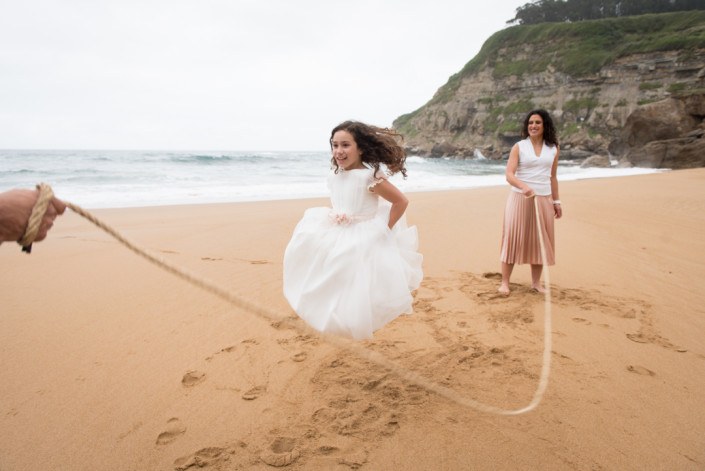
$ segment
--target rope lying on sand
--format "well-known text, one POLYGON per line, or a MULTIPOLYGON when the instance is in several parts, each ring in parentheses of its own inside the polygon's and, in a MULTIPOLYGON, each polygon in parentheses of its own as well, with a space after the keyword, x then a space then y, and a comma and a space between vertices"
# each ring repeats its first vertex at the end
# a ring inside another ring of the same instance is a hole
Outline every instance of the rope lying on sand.
MULTIPOLYGON (((545 272, 545 285, 544 346, 541 373, 537 387, 529 404, 519 409, 506 409, 482 403, 461 395, 449 388, 432 381, 391 361, 383 355, 363 347, 354 341, 314 330, 298 318, 283 317, 270 310, 246 300, 241 296, 224 289, 209 281, 161 259, 139 247, 84 209, 70 202, 64 202, 71 210, 89 221, 110 235, 135 253, 168 272, 198 287, 223 299, 237 307, 277 325, 293 328, 303 334, 317 337, 331 344, 354 354, 385 369, 396 376, 458 404, 482 412, 500 415, 519 415, 535 409, 541 401, 547 387, 550 372, 551 348, 551 298, 549 272, 547 266, 545 272)), ((24 251, 29 252, 49 203, 54 196, 50 185, 43 184, 37 185, 39 196, 31 214, 26 232, 20 241, 24 251)), ((546 260, 545 246, 540 224, 540 217, 535 197, 534 199, 535 214, 539 230, 539 238, 543 260, 546 260)))

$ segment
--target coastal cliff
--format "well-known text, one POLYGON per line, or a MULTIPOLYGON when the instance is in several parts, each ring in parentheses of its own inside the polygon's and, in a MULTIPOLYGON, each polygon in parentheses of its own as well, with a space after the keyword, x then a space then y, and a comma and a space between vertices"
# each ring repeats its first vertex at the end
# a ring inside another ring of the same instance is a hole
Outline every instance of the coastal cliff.
MULTIPOLYGON (((536 25, 510 27, 496 33, 487 40, 476 57, 442 86, 428 103, 415 111, 396 118, 393 126, 404 135, 409 153, 426 156, 471 157, 479 152, 487 158, 498 159, 506 156, 512 144, 520 138, 521 121, 528 110, 539 107, 547 109, 553 116, 559 131, 563 159, 584 159, 596 154, 622 160, 624 165, 640 165, 638 150, 653 141, 635 140, 629 133, 648 135, 649 121, 632 117, 657 114, 661 108, 681 126, 663 125, 672 132, 663 136, 668 140, 689 138, 701 148, 703 121, 702 106, 693 106, 705 101, 705 11, 692 11, 568 23, 547 23, 536 25)), ((679 168, 678 159, 667 159, 662 146, 656 146, 662 151, 652 151, 649 166, 679 168), (664 154, 662 159, 653 157, 654 152, 664 154)), ((703 166, 705 162, 695 163, 691 160, 687 166, 703 166)), ((671 142, 671 149, 686 142, 671 142)), ((664 139, 656 135, 653 140, 664 139)))

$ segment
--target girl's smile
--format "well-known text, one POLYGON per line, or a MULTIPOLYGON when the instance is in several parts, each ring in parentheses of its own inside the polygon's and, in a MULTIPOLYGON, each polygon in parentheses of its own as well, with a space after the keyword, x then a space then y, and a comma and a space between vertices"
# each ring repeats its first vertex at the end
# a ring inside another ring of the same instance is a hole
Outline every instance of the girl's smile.
POLYGON ((332 154, 338 165, 338 166, 344 170, 348 170, 364 168, 361 158, 361 153, 351 133, 347 131, 341 130, 335 133, 331 141, 332 154))

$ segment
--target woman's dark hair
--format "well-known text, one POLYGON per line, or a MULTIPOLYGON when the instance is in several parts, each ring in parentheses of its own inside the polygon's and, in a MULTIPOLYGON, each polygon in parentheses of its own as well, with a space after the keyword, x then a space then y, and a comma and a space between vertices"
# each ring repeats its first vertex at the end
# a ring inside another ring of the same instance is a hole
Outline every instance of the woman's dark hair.
MULTIPOLYGON (((346 131, 351 134, 361 153, 362 162, 369 164, 374 168, 374 176, 379 170, 381 164, 385 164, 389 176, 399 172, 406 178, 407 174, 405 166, 406 154, 402 145, 397 142, 397 138, 403 141, 403 137, 394 130, 375 126, 355 121, 346 121, 333 128, 329 142, 332 151, 333 145, 333 137, 337 131, 346 131)), ((332 165, 337 173, 339 167, 335 158, 331 158, 332 165)))
POLYGON ((528 127, 529 120, 532 115, 538 115, 542 117, 544 130, 543 135, 544 141, 551 146, 558 146, 559 144, 556 130, 552 119, 547 111, 543 109, 536 109, 529 112, 525 117, 520 137, 525 138, 529 136, 528 127))

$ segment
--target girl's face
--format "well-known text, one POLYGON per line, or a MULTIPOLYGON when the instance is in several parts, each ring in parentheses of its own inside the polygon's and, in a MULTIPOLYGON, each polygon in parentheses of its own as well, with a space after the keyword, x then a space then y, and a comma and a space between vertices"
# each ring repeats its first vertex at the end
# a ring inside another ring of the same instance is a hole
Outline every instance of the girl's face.
POLYGON ((529 137, 542 137, 544 130, 543 124, 543 120, 541 116, 537 114, 534 114, 529 117, 527 128, 529 137))
POLYGON ((331 141, 332 147, 332 155, 339 167, 345 170, 359 169, 364 168, 361 158, 361 153, 351 133, 344 130, 338 130, 333 136, 331 141))

